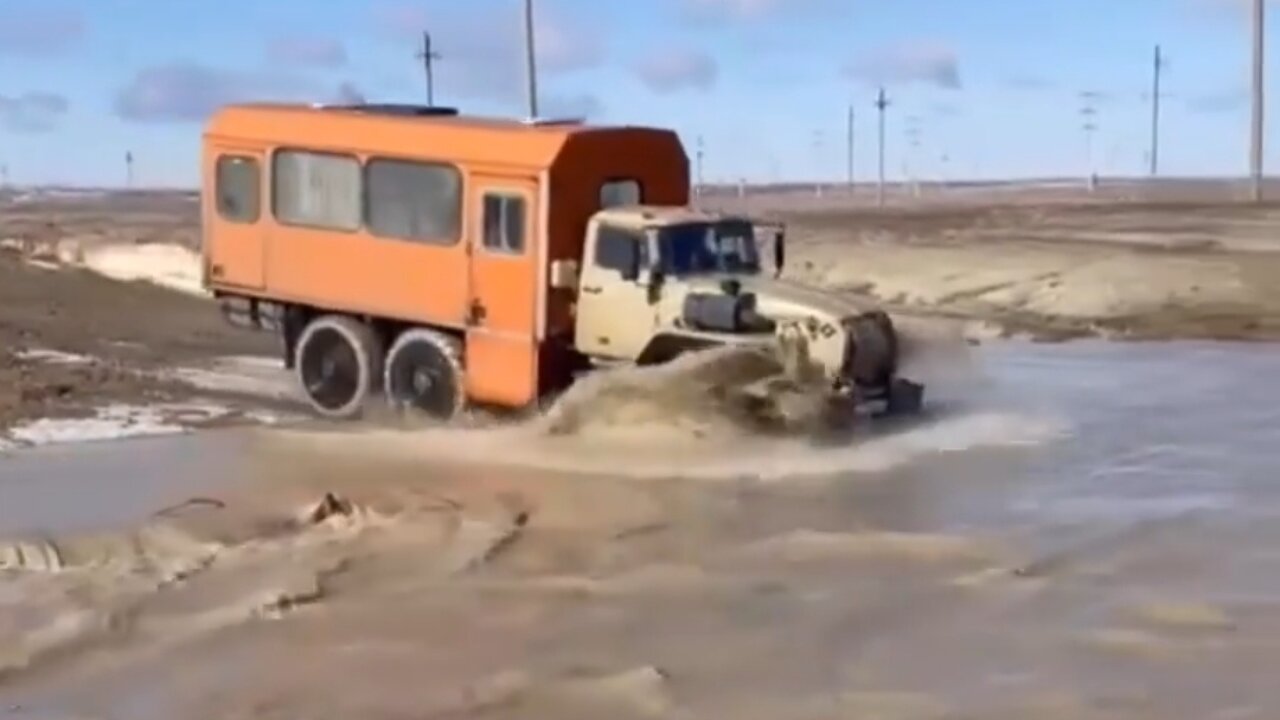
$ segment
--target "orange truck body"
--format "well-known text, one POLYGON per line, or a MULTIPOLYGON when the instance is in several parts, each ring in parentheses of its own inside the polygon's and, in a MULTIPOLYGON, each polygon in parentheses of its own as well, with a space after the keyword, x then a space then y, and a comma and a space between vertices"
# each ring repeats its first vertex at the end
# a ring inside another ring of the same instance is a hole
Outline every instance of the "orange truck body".
POLYGON ((202 139, 204 282, 230 313, 234 309, 256 326, 282 329, 287 350, 303 316, 343 312, 393 330, 421 326, 455 332, 465 346, 467 397, 480 403, 519 408, 572 381, 575 290, 550 287, 550 264, 560 259, 581 261, 589 219, 605 205, 605 189, 621 183, 637 191, 631 202, 682 206, 690 197, 688 159, 676 133, 665 129, 469 118, 450 114, 409 114, 285 104, 246 104, 224 107, 209 121, 202 139), (523 198, 523 211, 514 215, 523 247, 495 250, 484 243, 484 206, 502 197, 523 198), (347 186, 325 185, 316 171, 324 161, 349 169, 347 186), (413 197, 413 181, 397 182, 397 178, 424 181, 436 194, 413 197))

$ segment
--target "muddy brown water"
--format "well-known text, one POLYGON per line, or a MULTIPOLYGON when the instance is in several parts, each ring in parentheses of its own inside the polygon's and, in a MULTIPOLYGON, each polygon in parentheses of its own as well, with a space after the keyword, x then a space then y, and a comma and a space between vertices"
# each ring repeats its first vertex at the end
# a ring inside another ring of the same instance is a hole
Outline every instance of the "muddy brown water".
POLYGON ((936 415, 845 445, 795 442, 663 428, 642 412, 605 412, 606 430, 550 440, 522 429, 298 437, 225 433, 39 451, 0 460, 0 535, 52 539, 66 567, 0 574, 0 718, 566 717, 781 718, 1270 718, 1280 714, 1280 529, 1279 349, 1271 345, 1088 343, 1055 346, 1001 345, 975 350, 974 369, 935 382, 936 415), (361 512, 319 525, 287 522, 325 491, 352 499, 361 512), (160 527, 151 512, 199 494, 220 497, 227 507, 192 511, 160 527))

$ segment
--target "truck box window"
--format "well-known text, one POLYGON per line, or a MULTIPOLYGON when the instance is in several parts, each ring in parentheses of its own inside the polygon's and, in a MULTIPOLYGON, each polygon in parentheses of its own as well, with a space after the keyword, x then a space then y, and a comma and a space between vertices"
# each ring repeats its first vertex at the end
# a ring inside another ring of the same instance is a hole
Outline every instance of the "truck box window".
POLYGON ((631 179, 614 180, 603 183, 600 190, 600 208, 637 205, 641 203, 642 199, 641 187, 638 181, 631 179))
POLYGON ((372 159, 366 164, 367 222, 370 232, 376 236, 444 245, 453 245, 459 239, 462 204, 461 174, 454 166, 386 159, 372 159))
POLYGON ((260 169, 256 158, 237 155, 222 155, 216 161, 216 185, 215 192, 217 209, 220 217, 231 222, 251 224, 257 222, 260 212, 260 169))
POLYGON ((525 199, 517 195, 491 193, 484 196, 484 245, 487 250, 516 254, 523 253, 525 245, 525 199))
POLYGON ((283 224, 336 230, 353 231, 360 229, 362 197, 360 164, 357 159, 349 156, 293 150, 280 150, 273 155, 273 205, 276 218, 283 224))

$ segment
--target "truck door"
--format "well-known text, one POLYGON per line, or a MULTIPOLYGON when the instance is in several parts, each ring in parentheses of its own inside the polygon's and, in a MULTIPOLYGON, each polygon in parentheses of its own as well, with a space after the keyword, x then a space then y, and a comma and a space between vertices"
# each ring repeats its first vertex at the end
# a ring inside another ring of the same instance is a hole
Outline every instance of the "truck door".
POLYGON ((546 241, 538 233, 539 201, 538 185, 536 180, 478 175, 472 178, 472 210, 470 299, 467 320, 466 364, 468 393, 473 399, 511 406, 522 406, 536 399, 538 394, 538 352, 536 316, 541 277, 538 270, 539 246, 546 241))
POLYGON ((262 221, 264 212, 265 156, 262 150, 218 145, 208 150, 204 218, 204 232, 207 244, 206 264, 209 280, 217 284, 260 290, 265 284, 265 245, 266 235, 262 221))
POLYGON ((646 235, 643 231, 600 223, 583 265, 577 311, 576 342, 581 352, 598 357, 634 361, 653 337, 657 319, 657 308, 649 300, 648 277, 649 254, 646 235))

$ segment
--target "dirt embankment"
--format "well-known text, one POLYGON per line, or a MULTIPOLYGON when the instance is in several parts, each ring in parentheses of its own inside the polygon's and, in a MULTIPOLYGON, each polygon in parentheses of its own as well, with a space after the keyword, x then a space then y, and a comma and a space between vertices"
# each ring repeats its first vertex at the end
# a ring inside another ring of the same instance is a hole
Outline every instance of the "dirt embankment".
POLYGON ((1028 333, 1042 339, 1098 335, 1136 339, 1178 339, 1274 340, 1280 337, 1280 288, 1272 280, 1280 270, 1280 208, 1182 204, 1110 205, 938 207, 878 212, 828 210, 785 213, 795 240, 791 273, 808 281, 870 294, 900 312, 963 318, 988 324, 998 332, 1028 333))
POLYGON ((60 264, 55 249, 73 247, 90 252, 146 243, 164 243, 170 247, 191 246, 195 225, 181 196, 174 199, 61 200, 28 205, 6 205, 0 223, 0 429, 25 419, 84 415, 89 408, 115 402, 172 402, 193 396, 193 388, 146 374, 223 355, 275 355, 275 338, 237 331, 224 324, 212 302, 144 282, 119 282, 87 269, 60 264))

